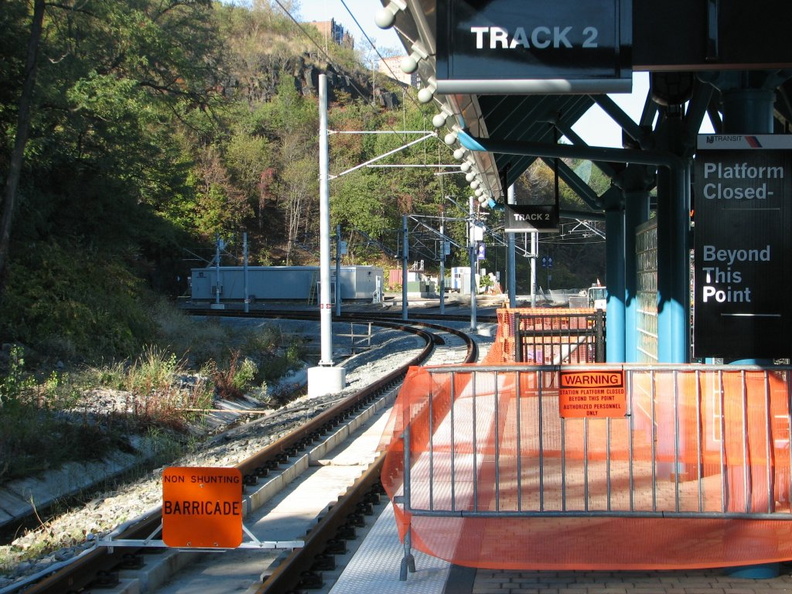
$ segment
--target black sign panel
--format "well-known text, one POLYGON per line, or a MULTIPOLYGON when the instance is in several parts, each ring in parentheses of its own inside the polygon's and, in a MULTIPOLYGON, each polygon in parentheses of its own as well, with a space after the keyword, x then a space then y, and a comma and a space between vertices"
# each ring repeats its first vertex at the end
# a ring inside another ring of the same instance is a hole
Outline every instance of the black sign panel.
POLYGON ((743 1, 639 0, 633 6, 633 70, 663 71, 788 68, 792 63, 792 44, 789 40, 789 24, 792 20, 792 3, 787 0, 759 0, 743 1))
POLYGON ((632 0, 437 0, 437 91, 441 93, 583 93, 628 92, 631 88, 632 0))
POLYGON ((792 253, 790 200, 792 196, 792 136, 772 135, 714 135, 700 137, 695 166, 694 201, 695 243, 695 297, 694 354, 698 357, 720 357, 734 359, 783 358, 791 355, 792 307, 790 302, 792 253))
POLYGON ((505 229, 506 232, 553 232, 558 231, 559 225, 559 213, 557 205, 516 205, 506 204, 506 215, 507 217, 505 229))

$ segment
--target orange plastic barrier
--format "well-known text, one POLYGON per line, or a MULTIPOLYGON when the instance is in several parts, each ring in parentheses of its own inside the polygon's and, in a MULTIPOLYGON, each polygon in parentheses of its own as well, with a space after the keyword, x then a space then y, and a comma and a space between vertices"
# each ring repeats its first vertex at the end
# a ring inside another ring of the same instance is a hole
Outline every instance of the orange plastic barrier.
POLYGON ((771 369, 695 366, 623 366, 627 390, 627 414, 622 418, 564 418, 559 414, 558 369, 503 364, 411 369, 394 407, 389 430, 383 484, 394 505, 401 538, 409 531, 413 548, 464 566, 510 569, 578 570, 675 569, 752 565, 792 559, 792 515, 790 511, 790 396, 788 367, 771 369))

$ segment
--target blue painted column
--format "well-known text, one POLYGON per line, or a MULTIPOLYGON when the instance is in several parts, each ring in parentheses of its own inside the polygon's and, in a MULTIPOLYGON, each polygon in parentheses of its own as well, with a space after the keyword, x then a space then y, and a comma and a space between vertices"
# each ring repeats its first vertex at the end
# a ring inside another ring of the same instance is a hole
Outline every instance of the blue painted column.
POLYGON ((625 362, 639 362, 638 309, 637 295, 638 287, 636 244, 636 230, 638 226, 648 220, 650 208, 649 197, 649 189, 654 186, 655 176, 655 168, 631 163, 613 179, 614 185, 620 188, 623 194, 624 216, 624 304, 625 362))
POLYGON ((625 229, 623 193, 614 185, 610 190, 603 195, 605 211, 606 233, 606 279, 607 293, 606 338, 606 361, 610 363, 621 363, 625 361, 625 229))
POLYGON ((690 314, 689 291, 690 260, 689 253, 689 217, 690 201, 689 167, 662 168, 658 170, 658 310, 658 363, 689 363, 690 341, 690 314))
MULTIPOLYGON (((658 330, 658 363, 688 363, 690 358, 690 213, 691 195, 690 180, 691 160, 679 158, 676 163, 657 168, 657 226, 658 330)), ((674 155, 686 154, 685 142, 688 134, 680 105, 666 107, 656 131, 657 146, 674 155)))

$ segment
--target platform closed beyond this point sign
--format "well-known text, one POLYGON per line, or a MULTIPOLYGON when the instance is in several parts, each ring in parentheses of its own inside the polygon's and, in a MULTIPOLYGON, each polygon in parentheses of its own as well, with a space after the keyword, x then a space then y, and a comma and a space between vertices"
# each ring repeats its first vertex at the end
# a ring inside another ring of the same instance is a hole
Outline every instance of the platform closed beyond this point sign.
POLYGON ((695 288, 693 338, 694 355, 699 358, 750 359, 780 359, 790 357, 789 335, 792 331, 792 307, 789 296, 792 291, 792 236, 789 232, 792 222, 792 134, 772 135, 702 135, 698 137, 693 191, 695 288))
POLYGON ((627 407, 624 371, 618 367, 609 369, 594 369, 585 371, 565 370, 560 370, 559 409, 559 415, 563 418, 624 418, 627 414, 627 407))
POLYGON ((171 467, 163 471, 162 539, 167 546, 181 548, 235 548, 241 544, 243 535, 242 520, 242 499, 243 485, 241 472, 235 468, 191 467, 171 467))

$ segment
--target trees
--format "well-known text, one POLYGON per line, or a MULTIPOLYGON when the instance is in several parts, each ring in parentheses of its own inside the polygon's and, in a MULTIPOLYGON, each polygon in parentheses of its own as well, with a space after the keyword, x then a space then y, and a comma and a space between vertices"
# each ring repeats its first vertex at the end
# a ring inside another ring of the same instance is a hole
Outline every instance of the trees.
MULTIPOLYGON (((329 73, 332 130, 427 129, 428 114, 414 102, 390 110, 374 97, 370 74, 349 48, 328 47, 325 55, 290 20, 264 2, 245 8, 198 0, 69 0, 45 5, 43 0, 5 0, 0 20, 7 35, 0 41, 0 131, 5 142, 0 147, 0 177, 19 191, 3 196, 4 215, 0 228, 9 230, 0 240, 0 268, 10 263, 0 341, 44 339, 59 325, 45 324, 42 311, 26 309, 30 279, 36 278, 36 290, 57 285, 58 294, 41 295, 41 301, 59 305, 76 329, 92 327, 102 300, 67 287, 78 282, 71 274, 60 284, 64 261, 82 264, 94 254, 127 285, 126 273, 136 275, 157 290, 178 294, 174 279, 189 275, 185 248, 197 254, 219 235, 232 245, 247 232, 252 264, 315 264, 318 257, 318 111, 314 80, 322 70, 329 73), (38 61, 27 57, 29 78, 25 78, 26 44, 34 23, 39 23, 38 61), (16 152, 11 141, 17 128, 21 133, 16 152)), ((375 239, 390 241, 405 212, 439 215, 443 191, 466 197, 463 177, 441 183, 432 169, 377 169, 362 169, 331 182, 332 225, 341 224, 348 236, 358 230, 375 239)), ((332 135, 331 140, 331 174, 361 163, 415 139, 398 135, 332 135)), ((381 163, 422 164, 448 161, 449 148, 434 139, 395 154, 381 163)), ((372 262, 384 256, 350 242, 351 257, 361 256, 372 262)), ((405 98, 399 87, 378 77, 377 92, 405 98)), ((96 284, 98 293, 114 286, 111 282, 96 284)))
MULTIPOLYGON (((192 110, 207 113, 212 105, 211 63, 201 57, 212 44, 209 0, 104 2, 96 0, 50 4, 34 0, 32 14, 27 14, 27 0, 5 1, 3 18, 12 13, 32 30, 24 86, 15 85, 16 62, 19 58, 10 46, 2 45, 11 59, 1 73, 10 77, 0 87, 17 90, 18 95, 0 94, 0 114, 16 113, 16 149, 3 145, 0 155, 7 190, 3 199, 2 268, 9 271, 3 290, 3 341, 34 338, 43 345, 54 331, 68 336, 68 328, 36 318, 25 299, 32 274, 25 267, 34 265, 42 286, 59 287, 58 292, 37 295, 54 312, 62 301, 72 313, 65 318, 75 329, 91 327, 101 307, 100 288, 92 297, 63 289, 69 283, 55 283, 58 267, 47 254, 58 253, 61 260, 80 261, 67 255, 66 250, 89 254, 98 249, 110 262, 106 270, 126 271, 156 282, 154 270, 178 248, 178 237, 157 213, 164 193, 186 192, 187 185, 174 131, 192 110), (20 251, 14 266, 8 267, 14 250, 20 251)), ((116 341, 119 348, 135 341, 116 341)))
POLYGON ((36 73, 36 69, 43 23, 45 6, 44 0, 34 0, 34 8, 30 28, 30 37, 27 47, 27 53, 24 71, 24 80, 19 100, 15 137, 13 149, 9 163, 3 199, 2 213, 0 217, 0 300, 4 291, 7 273, 11 233, 23 160, 30 124, 31 110, 36 73))

